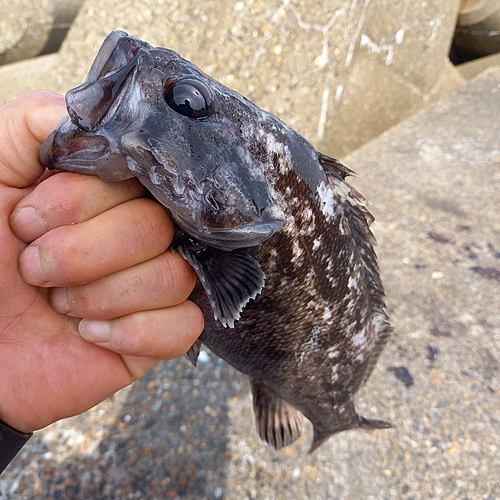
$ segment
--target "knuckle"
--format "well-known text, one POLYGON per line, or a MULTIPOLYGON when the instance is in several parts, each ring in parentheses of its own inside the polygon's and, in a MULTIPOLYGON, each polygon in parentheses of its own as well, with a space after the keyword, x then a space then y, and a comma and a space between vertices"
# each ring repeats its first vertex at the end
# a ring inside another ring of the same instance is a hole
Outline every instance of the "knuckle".
POLYGON ((171 241, 173 233, 173 224, 164 208, 155 201, 146 199, 141 199, 137 202, 141 203, 141 210, 136 211, 133 220, 133 229, 135 238, 139 245, 144 249, 153 249, 163 251, 167 249, 171 241))
POLYGON ((94 285, 90 284, 68 289, 67 296, 68 305, 72 313, 88 319, 96 319, 96 320, 109 318, 112 306, 107 297, 101 295, 94 285))
POLYGON ((191 334, 196 336, 196 338, 203 332, 204 326, 204 318, 203 314, 201 310, 197 305, 192 302, 188 300, 185 304, 189 307, 187 317, 189 318, 189 322, 188 329, 191 333, 191 334))

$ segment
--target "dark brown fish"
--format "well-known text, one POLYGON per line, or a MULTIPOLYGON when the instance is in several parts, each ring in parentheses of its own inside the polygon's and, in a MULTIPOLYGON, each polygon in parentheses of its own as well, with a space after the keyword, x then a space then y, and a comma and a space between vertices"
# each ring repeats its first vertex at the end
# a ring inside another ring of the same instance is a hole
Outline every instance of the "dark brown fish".
POLYGON ((194 267, 200 279, 192 298, 205 312, 206 328, 187 356, 195 363, 201 343, 250 377, 259 436, 278 449, 295 441, 301 432, 300 412, 315 426, 311 452, 334 433, 353 428, 377 429, 391 427, 387 422, 368 420, 355 413, 354 395, 370 375, 391 331, 384 310, 384 295, 373 248, 374 240, 369 228, 372 219, 361 196, 344 181, 352 172, 338 161, 316 151, 310 143, 274 116, 206 75, 172 50, 153 47, 122 32, 112 32, 105 40, 89 72, 86 82, 66 95, 68 114, 42 147, 41 162, 49 168, 99 176, 108 182, 137 177, 169 212, 177 227, 172 249, 180 252, 194 267))

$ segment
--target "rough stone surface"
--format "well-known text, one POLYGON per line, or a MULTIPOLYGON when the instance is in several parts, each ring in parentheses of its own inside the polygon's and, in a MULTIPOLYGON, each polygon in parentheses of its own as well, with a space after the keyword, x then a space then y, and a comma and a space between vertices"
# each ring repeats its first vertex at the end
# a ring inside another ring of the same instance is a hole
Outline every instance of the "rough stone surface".
POLYGON ((463 77, 468 80, 473 78, 488 68, 494 66, 500 66, 500 53, 499 53, 488 56, 482 57, 466 63, 457 66, 457 69, 462 76, 463 77))
POLYGON ((56 71, 58 67, 59 57, 56 53, 20 61, 3 66, 0 66, 0 106, 23 94, 42 88, 47 87, 42 83, 50 77, 50 73, 56 71))
POLYGON ((49 37, 53 22, 54 10, 54 2, 50 0, 39 0, 35 2, 28 0, 0 0, 0 66, 17 61, 34 57, 40 53, 49 37))
POLYGON ((61 51, 59 69, 40 84, 62 93, 82 82, 103 39, 113 29, 122 29, 155 45, 166 46, 179 52, 216 78, 282 118, 326 153, 338 156, 346 154, 462 82, 456 78, 441 78, 443 71, 447 74, 453 70, 445 66, 460 0, 403 1, 383 0, 324 0, 319 1, 279 0, 262 1, 208 0, 203 2, 150 0, 143 1, 109 0, 104 6, 102 0, 87 0, 80 12, 61 51))
POLYGON ((0 499, 170 499, 442 499, 500 500, 500 199, 500 69, 491 69, 360 149, 344 160, 362 176, 352 182, 369 199, 378 224, 373 228, 379 241, 378 251, 392 322, 396 331, 369 382, 359 395, 358 408, 367 417, 390 419, 396 426, 393 430, 371 432, 349 431, 332 438, 313 455, 306 455, 311 429, 294 445, 278 453, 261 445, 255 433, 248 387, 244 378, 223 362, 204 351, 196 371, 184 360, 165 362, 134 385, 84 415, 55 424, 36 435, 0 478, 0 499))

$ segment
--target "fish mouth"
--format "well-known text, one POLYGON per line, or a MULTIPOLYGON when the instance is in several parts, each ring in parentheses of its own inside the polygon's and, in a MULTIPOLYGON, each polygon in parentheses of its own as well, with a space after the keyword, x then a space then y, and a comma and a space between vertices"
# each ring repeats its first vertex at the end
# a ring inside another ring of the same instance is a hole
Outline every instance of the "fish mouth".
POLYGON ((77 87, 68 91, 66 95, 67 109, 73 123, 81 129, 89 132, 95 131, 118 97, 132 74, 137 64, 137 56, 141 47, 150 48, 149 44, 134 39, 122 31, 114 31, 107 36, 100 49, 84 83, 77 87))
POLYGON ((42 165, 50 169, 62 170, 73 164, 77 167, 84 168, 87 164, 89 167, 106 155, 110 147, 108 140, 104 137, 99 135, 91 136, 86 136, 78 134, 78 128, 66 133, 60 133, 57 129, 50 134, 40 149, 39 158, 42 165))
POLYGON ((40 149, 39 158, 41 164, 45 167, 52 170, 71 172, 87 175, 96 175, 100 167, 106 165, 107 169, 101 169, 108 174, 104 180, 109 181, 123 180, 123 172, 127 170, 126 158, 120 153, 110 153, 111 149, 108 139, 100 135, 87 135, 71 122, 69 116, 66 115, 57 129, 50 134, 40 149))

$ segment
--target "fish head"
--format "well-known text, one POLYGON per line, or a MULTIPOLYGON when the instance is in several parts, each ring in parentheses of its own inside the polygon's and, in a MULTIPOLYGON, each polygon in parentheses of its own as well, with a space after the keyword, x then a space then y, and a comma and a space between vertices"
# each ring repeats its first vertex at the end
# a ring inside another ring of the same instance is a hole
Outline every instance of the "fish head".
POLYGON ((49 168, 98 176, 107 181, 117 181, 137 177, 160 203, 164 205, 176 223, 192 237, 210 246, 224 250, 256 246, 282 228, 285 222, 285 215, 275 199, 265 173, 269 159, 253 154, 245 130, 245 124, 258 120, 260 109, 249 101, 203 73, 195 66, 170 49, 156 48, 116 30, 106 38, 83 84, 66 94, 67 114, 44 144, 40 154, 41 163, 49 168))

